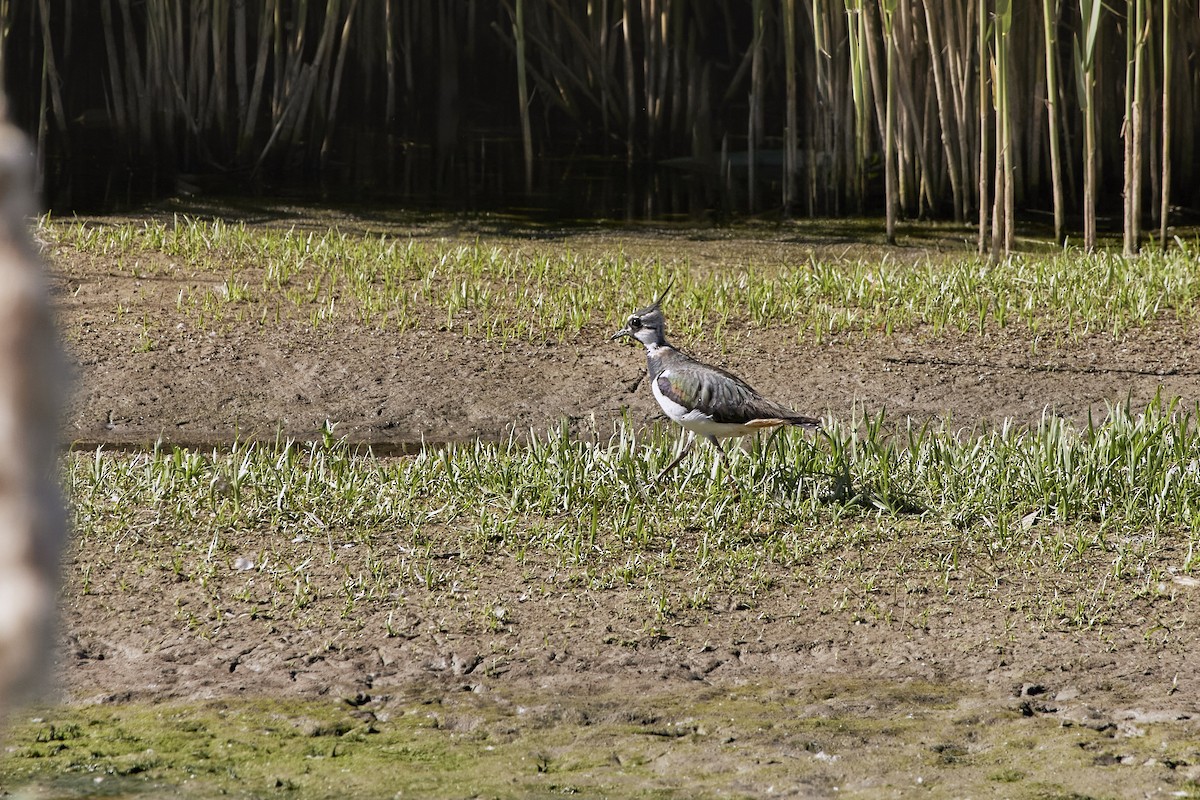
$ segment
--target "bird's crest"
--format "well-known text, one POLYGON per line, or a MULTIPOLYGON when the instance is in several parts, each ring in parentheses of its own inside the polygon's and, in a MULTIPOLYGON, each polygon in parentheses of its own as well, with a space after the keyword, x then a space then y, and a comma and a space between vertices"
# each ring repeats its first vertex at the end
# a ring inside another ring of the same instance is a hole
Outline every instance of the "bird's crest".
POLYGON ((651 310, 656 309, 661 310, 661 305, 671 289, 674 282, 674 278, 672 278, 658 298, 650 307, 651 310))

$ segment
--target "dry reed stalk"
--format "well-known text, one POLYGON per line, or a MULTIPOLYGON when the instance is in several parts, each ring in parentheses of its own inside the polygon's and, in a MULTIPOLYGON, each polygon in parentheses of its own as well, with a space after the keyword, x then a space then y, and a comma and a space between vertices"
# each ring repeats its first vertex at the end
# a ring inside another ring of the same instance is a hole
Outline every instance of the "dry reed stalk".
POLYGON ((836 203, 833 213, 839 216, 845 214, 852 196, 847 187, 851 185, 855 171, 854 161, 855 143, 856 110, 853 102, 851 86, 852 79, 849 53, 850 21, 836 6, 829 6, 826 11, 835 49, 830 55, 836 74, 831 87, 837 110, 827 121, 827 131, 833 151, 833 180, 826 183, 836 203))
MULTIPOLYGON (((1039 181, 1026 179, 1031 165, 1040 164, 1041 153, 1045 148, 1045 139, 1040 134, 1044 121, 1044 60, 1040 53, 1041 33, 1036 0, 1009 0, 1013 10, 1008 39, 1009 78, 1007 83, 1010 111, 1008 126, 1011 145, 1011 186, 1015 198, 1029 197, 1028 187, 1037 185, 1039 181)), ((1010 226, 1010 235, 1015 235, 1015 227, 1010 226)))
POLYGON ((664 76, 663 80, 664 118, 668 135, 673 139, 683 131, 682 119, 687 110, 685 106, 685 79, 682 60, 689 54, 688 37, 681 26, 682 14, 671 13, 672 5, 669 1, 665 3, 661 17, 664 46, 664 76))
MULTIPOLYGON (((1145 164, 1156 165, 1161 164, 1159 153, 1160 138, 1153 133, 1160 130, 1158 117, 1160 97, 1153 93, 1148 101, 1144 93, 1156 91, 1156 87, 1160 86, 1156 61, 1159 53, 1155 48, 1157 31, 1154 7, 1152 3, 1146 6, 1144 23, 1145 27, 1144 44, 1145 55, 1143 59, 1146 74, 1143 80, 1143 120, 1142 139, 1144 144, 1141 158, 1143 166, 1143 184, 1149 180, 1149 189, 1143 192, 1142 200, 1143 208, 1143 223, 1145 219, 1147 194, 1151 199, 1160 197, 1160 171, 1155 168, 1145 168, 1145 164)), ((1160 208, 1157 202, 1151 202, 1148 207, 1151 224, 1157 228, 1160 208)))
POLYGON ((276 68, 271 107, 272 130, 257 157, 255 171, 260 169, 278 141, 286 141, 294 119, 299 117, 302 103, 309 87, 312 69, 304 64, 301 57, 306 31, 306 16, 298 16, 293 35, 290 39, 285 36, 280 3, 277 7, 273 21, 276 59, 276 68))
POLYGON ((997 50, 1003 54, 1003 64, 997 71, 1000 78, 999 84, 1003 98, 1003 151, 1004 191, 1003 198, 1004 232, 1003 247, 1006 258, 1012 251, 1015 235, 1015 203, 1016 175, 1015 160, 1017 155, 1013 130, 1014 124, 1011 94, 1011 31, 1013 16, 1013 0, 997 0, 997 14, 1003 46, 997 50))
MULTIPOLYGON (((794 0, 781 0, 781 9, 783 34, 785 90, 785 115, 782 201, 784 218, 789 217, 796 199, 797 146, 798 130, 796 71, 796 12, 794 0)), ((811 217, 812 211, 810 203, 809 213, 811 217)), ((814 106, 813 112, 818 112, 814 106)), ((810 173, 812 165, 810 159, 810 173)))
POLYGON ((896 120, 895 107, 896 103, 895 52, 892 18, 896 5, 894 0, 883 0, 880 10, 885 41, 886 61, 885 115, 884 122, 886 231, 886 241, 892 245, 896 244, 897 186, 896 145, 895 138, 896 120))
POLYGON ((1141 0, 1126 0, 1126 43, 1124 124, 1122 130, 1124 146, 1123 217, 1123 251, 1128 257, 1137 253, 1139 242, 1141 177, 1140 171, 1141 129, 1142 122, 1141 101, 1142 69, 1141 65, 1143 9, 1141 0))
POLYGON ((284 2, 276 4, 272 30, 274 58, 270 121, 272 128, 272 137, 278 136, 276 132, 287 109, 291 104, 291 95, 299 79, 301 62, 295 53, 303 51, 307 22, 307 0, 300 0, 299 5, 293 8, 293 23, 291 36, 287 36, 284 17, 284 2))
MULTIPOLYGON (((1152 56, 1148 55, 1148 45, 1152 29, 1151 15, 1146 0, 1136 0, 1137 38, 1135 52, 1135 83, 1133 115, 1135 138, 1133 173, 1134 177, 1134 198, 1132 215, 1135 225, 1133 240, 1136 249, 1140 248, 1144 203, 1145 165, 1147 154, 1146 140, 1151 141, 1151 151, 1154 147, 1153 138, 1147 136, 1148 128, 1147 121, 1154 118, 1147 113, 1146 90, 1148 80, 1153 74, 1152 56)), ((1152 162, 1154 154, 1150 152, 1152 162)))
POLYGON ((643 115, 645 119, 645 146, 652 149, 657 133, 658 114, 657 91, 657 55, 658 51, 655 0, 639 0, 638 5, 640 13, 638 18, 642 34, 642 93, 643 115))
POLYGON ((916 76, 922 65, 920 46, 926 38, 918 33, 911 0, 898 0, 893 31, 897 49, 897 97, 904 113, 899 116, 902 128, 899 173, 902 177, 900 188, 902 206, 909 216, 921 214, 934 203, 929 156, 930 144, 929 132, 932 126, 929 121, 932 110, 929 95, 921 90, 916 76))
POLYGON ((866 192, 866 166, 869 149, 869 119, 870 109, 867 94, 870 84, 869 67, 867 61, 866 26, 862 4, 863 0, 845 0, 850 66, 850 76, 852 99, 854 111, 854 190, 853 195, 857 212, 862 214, 866 192))
MULTIPOLYGON (((608 142, 611 122, 610 115, 610 104, 615 106, 613 91, 617 87, 614 83, 616 79, 613 70, 614 56, 610 59, 609 34, 609 0, 599 0, 597 12, 589 14, 591 39, 596 42, 596 60, 599 65, 599 81, 601 124, 604 142, 608 142)), ((589 13, 594 7, 589 5, 589 13)))
POLYGON ((987 0, 978 0, 976 25, 979 86, 978 99, 979 141, 978 154, 978 207, 979 211, 977 249, 980 256, 986 252, 987 231, 989 226, 989 199, 990 192, 988 175, 989 151, 990 104, 989 97, 991 93, 990 68, 990 38, 988 34, 988 15, 987 0))
POLYGON ((971 194, 969 187, 975 185, 976 163, 972 157, 978 144, 977 137, 978 133, 972 101, 973 81, 975 76, 972 65, 973 59, 974 40, 971 35, 973 15, 973 4, 983 0, 968 0, 964 8, 954 2, 943 3, 946 23, 943 29, 945 51, 947 56, 950 91, 959 137, 957 152, 959 160, 958 170, 963 184, 962 206, 959 212, 960 218, 965 220, 971 207, 971 194))
POLYGON ((818 213, 832 214, 838 203, 840 192, 834 189, 842 184, 838 170, 837 145, 835 138, 835 121, 843 115, 835 82, 835 65, 832 28, 842 16, 832 10, 826 0, 812 0, 810 12, 813 35, 813 77, 811 81, 813 101, 807 153, 808 214, 812 216, 818 213), (829 173, 822 177, 821 170, 824 163, 829 163, 829 173), (825 192, 819 191, 824 184, 825 192))
POLYGON ((346 57, 349 47, 350 31, 359 0, 349 0, 349 6, 343 24, 338 52, 332 74, 327 113, 321 123, 325 130, 320 152, 320 161, 323 169, 327 164, 332 145, 333 136, 336 129, 338 107, 346 57))
POLYGON ((1163 71, 1161 97, 1162 110, 1161 159, 1159 230, 1160 247, 1165 252, 1167 248, 1170 211, 1171 169, 1172 118, 1172 99, 1171 95, 1173 66, 1171 59, 1171 0, 1164 0, 1162 8, 1162 26, 1161 30, 1163 71))
POLYGON ((43 49, 43 80, 45 96, 49 97, 53 118, 58 131, 64 138, 64 148, 67 126, 66 116, 62 99, 60 74, 56 64, 51 28, 51 14, 48 0, 39 0, 38 7, 43 49))
POLYGON ((191 18, 184 24, 186 13, 176 5, 159 4, 157 13, 164 17, 161 32, 158 25, 151 24, 148 29, 156 35, 151 55, 156 64, 154 90, 160 97, 167 90, 165 84, 182 82, 185 74, 189 88, 179 104, 179 110, 193 130, 198 131, 209 122, 209 101, 213 92, 215 59, 216 54, 210 52, 211 37, 209 29, 212 18, 212 0, 196 0, 191 4, 191 18), (165 71, 166 81, 161 80, 165 71))
POLYGON ((253 141, 259 117, 269 60, 274 40, 271 34, 278 9, 278 0, 267 0, 262 7, 259 24, 258 47, 254 71, 254 77, 244 111, 242 126, 239 133, 236 152, 239 161, 248 156, 250 147, 253 141))
POLYGON ((622 27, 624 50, 626 92, 626 153, 627 167, 631 170, 634 162, 636 121, 636 102, 634 60, 634 49, 632 38, 630 4, 632 0, 625 0, 622 9, 622 27))
POLYGON ((1011 0, 996 0, 994 15, 994 51, 993 61, 995 93, 996 154, 995 163, 995 200, 993 206, 992 247, 991 253, 993 260, 998 260, 1002 252, 1006 256, 1011 252, 1013 240, 1014 203, 1013 168, 1013 140, 1011 128, 1011 102, 1009 90, 1010 77, 1009 58, 1012 11, 1011 0))
POLYGON ((525 4, 523 0, 515 0, 516 5, 514 14, 513 33, 516 49, 518 89, 518 100, 524 159, 525 190, 528 195, 533 192, 533 156, 532 133, 529 112, 529 103, 526 66, 525 4))
POLYGON ((673 22, 677 15, 673 13, 674 3, 670 0, 661 0, 661 7, 653 17, 656 23, 656 41, 658 64, 658 81, 656 114, 658 115, 657 128, 659 134, 652 141, 659 152, 663 146, 657 141, 664 133, 669 134, 674 132, 670 122, 673 115, 671 99, 672 93, 679 89, 679 83, 674 79, 677 71, 678 58, 683 54, 685 46, 683 42, 672 38, 676 27, 673 22))
POLYGON ((112 0, 102 0, 100 6, 108 72, 107 79, 109 90, 112 94, 110 106, 117 138, 121 141, 127 142, 128 119, 122 70, 118 64, 116 38, 113 27, 112 0))
POLYGON ((315 120, 320 117, 320 113, 314 114, 310 119, 309 110, 314 98, 319 98, 325 94, 320 90, 325 78, 337 28, 337 22, 340 14, 341 0, 329 0, 329 9, 323 22, 316 50, 310 63, 303 63, 303 52, 297 56, 303 65, 301 69, 304 77, 297 94, 298 100, 295 113, 289 125, 287 140, 291 149, 298 150, 311 125, 315 127, 315 120))
POLYGON ((393 0, 385 0, 383 6, 385 42, 384 46, 385 66, 385 98, 383 120, 384 127, 390 129, 395 118, 396 100, 396 48, 395 23, 392 16, 393 0))
POLYGON ((954 206, 953 213, 956 221, 963 221, 963 190, 957 149, 961 142, 961 136, 957 127, 958 117, 954 115, 946 79, 943 74, 943 48, 939 35, 936 13, 933 9, 933 0, 926 0, 924 7, 926 23, 926 31, 930 50, 931 70, 933 74, 941 134, 940 138, 945 156, 945 165, 951 185, 954 206))
POLYGON ((1046 95, 1053 201, 1055 242, 1060 244, 1065 241, 1064 219, 1065 215, 1060 142, 1059 121, 1057 58, 1057 43, 1056 30, 1060 11, 1059 0, 1043 0, 1043 27, 1046 74, 1046 95))
POLYGON ((741 87, 752 68, 753 46, 742 48, 735 48, 730 52, 742 52, 738 67, 728 82, 723 97, 723 102, 727 103, 738 99, 741 93, 741 87))
POLYGON ((1078 36, 1074 41, 1075 64, 1080 103, 1083 113, 1084 153, 1084 189, 1083 204, 1084 226, 1084 247, 1092 251, 1097 245, 1096 212, 1098 169, 1097 156, 1097 122, 1095 89, 1096 79, 1096 64, 1095 57, 1098 47, 1099 27, 1102 5, 1100 0, 1079 0, 1082 40, 1078 36))
POLYGON ((176 102, 172 103, 164 96, 171 85, 184 86, 184 73, 174 71, 175 63, 170 54, 185 52, 183 42, 179 40, 167 41, 176 35, 168 17, 173 7, 166 4, 152 4, 146 8, 144 60, 136 67, 142 72, 141 81, 145 95, 142 99, 145 137, 144 146, 152 150, 163 150, 162 145, 171 145, 175 141, 173 126, 175 116, 170 112, 173 106, 185 116, 194 135, 199 129, 198 120, 187 105, 189 98, 194 99, 197 92, 185 88, 181 94, 175 94, 176 102))
POLYGON ((151 106, 149 99, 145 97, 145 89, 142 77, 142 61, 139 49, 133 34, 134 30, 129 0, 118 0, 123 32, 124 48, 122 53, 126 66, 124 71, 126 80, 125 96, 129 104, 130 112, 128 116, 139 143, 149 143, 151 139, 151 125, 150 120, 151 106))
POLYGON ((240 131, 245 122, 245 115, 247 110, 249 86, 246 40, 247 30, 247 23, 246 0, 233 0, 233 11, 234 21, 233 25, 234 49, 233 59, 235 88, 237 100, 236 112, 237 116, 237 123, 240 131))
MULTIPOLYGON (((822 15, 823 0, 812 0, 802 5, 810 25, 812 54, 812 69, 805 82, 806 106, 810 111, 805 115, 803 138, 804 142, 805 208, 807 217, 815 216, 818 207, 817 154, 825 146, 824 123, 832 117, 834 110, 826 95, 828 50, 826 25, 822 15)), ((785 84, 789 71, 787 63, 790 57, 793 88, 792 97, 797 106, 791 121, 787 117, 785 104, 784 159, 785 165, 785 191, 791 198, 785 204, 785 215, 799 202, 797 180, 801 169, 800 144, 801 135, 799 114, 798 61, 794 48, 800 46, 796 30, 795 3, 781 3, 781 13, 791 13, 791 44, 787 44, 787 27, 784 28, 785 84), (791 178, 786 173, 790 159, 792 173, 791 178)))
POLYGON ((413 38, 416 26, 417 4, 408 2, 401 2, 402 14, 400 28, 402 34, 401 39, 402 44, 400 49, 403 54, 405 95, 410 101, 415 97, 415 73, 413 56, 415 48, 413 38))
POLYGON ((230 0, 213 0, 210 21, 210 45, 212 56, 211 74, 207 80, 208 98, 203 118, 214 123, 219 138, 224 140, 228 132, 233 129, 229 116, 230 106, 227 89, 230 58, 228 46, 230 40, 229 27, 231 15, 230 0))
POLYGON ((1126 57, 1124 65, 1125 79, 1123 123, 1121 133, 1123 144, 1122 230, 1123 234, 1123 248, 1125 255, 1132 255, 1137 247, 1131 242, 1132 227, 1133 185, 1133 150, 1136 138, 1133 128, 1132 121, 1134 114, 1135 50, 1136 28, 1137 24, 1134 17, 1135 0, 1126 0, 1125 53, 1126 57))
POLYGON ((751 85, 749 107, 747 144, 748 182, 748 212, 754 214, 756 206, 756 165, 757 147, 762 138, 763 115, 762 103, 764 76, 763 42, 765 35, 765 0, 752 0, 753 26, 753 39, 751 45, 751 85))
POLYGON ((1135 0, 1126 0, 1126 60, 1123 65, 1126 78, 1124 85, 1124 113, 1122 117, 1121 134, 1122 145, 1121 218, 1122 244, 1126 255, 1133 255, 1134 245, 1128 241, 1132 227, 1133 185, 1133 158, 1134 140, 1133 125, 1134 43, 1136 23, 1134 19, 1134 8, 1135 0))
MULTIPOLYGON (((135 138, 140 138, 143 129, 140 112, 141 105, 136 82, 139 76, 135 72, 140 69, 140 61, 130 29, 127 0, 118 0, 119 25, 106 25, 106 47, 110 48, 110 58, 120 65, 115 70, 111 78, 114 98, 119 97, 123 98, 124 124, 127 131, 133 134, 135 138), (121 34, 121 40, 117 41, 115 31, 119 27, 121 34), (113 40, 109 43, 107 36, 111 29, 113 40)), ((111 9, 106 1, 101 10, 108 10, 111 22, 111 9)))

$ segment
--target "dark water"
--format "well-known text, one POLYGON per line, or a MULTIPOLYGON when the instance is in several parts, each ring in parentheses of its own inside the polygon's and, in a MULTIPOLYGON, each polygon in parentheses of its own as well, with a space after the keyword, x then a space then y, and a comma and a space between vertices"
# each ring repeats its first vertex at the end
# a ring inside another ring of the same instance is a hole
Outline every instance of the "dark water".
MULTIPOLYGON (((761 149, 755 156, 754 192, 750 191, 749 159, 745 150, 700 157, 670 154, 630 162, 625 155, 537 154, 534 159, 531 191, 526 190, 522 142, 508 135, 480 135, 444 156, 433 147, 366 130, 342 137, 341 145, 325 164, 283 163, 260 169, 177 171, 117 157, 118 147, 99 132, 79 139, 70 159, 46 163, 44 195, 47 207, 57 215, 124 212, 169 198, 208 200, 223 198, 285 197, 301 203, 341 205, 384 204, 431 212, 481 213, 502 211, 532 218, 567 220, 598 219, 629 221, 664 220, 715 222, 747 214, 781 214, 783 210, 783 173, 779 149, 761 149)), ((828 184, 829 160, 817 158, 815 168, 828 184)), ((797 185, 812 185, 805 163, 797 171, 797 185)), ((803 216, 806 203, 797 202, 791 211, 803 216)))

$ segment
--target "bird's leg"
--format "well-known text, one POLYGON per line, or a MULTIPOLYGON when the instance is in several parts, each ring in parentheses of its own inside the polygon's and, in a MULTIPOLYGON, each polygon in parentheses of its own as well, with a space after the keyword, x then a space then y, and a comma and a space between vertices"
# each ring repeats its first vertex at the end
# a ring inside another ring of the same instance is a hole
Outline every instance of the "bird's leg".
POLYGON ((728 455, 720 442, 715 435, 707 435, 706 439, 711 442, 716 449, 722 461, 728 470, 729 460, 728 455))
POLYGON ((695 441, 694 433, 692 434, 687 443, 675 459, 669 464, 656 476, 655 481, 657 483, 683 460, 690 451, 695 441))
POLYGON ((716 449, 721 459, 726 476, 732 486, 735 495, 740 496, 740 490, 733 476, 730 459, 724 448, 716 436, 712 435, 705 436, 713 445, 716 449))

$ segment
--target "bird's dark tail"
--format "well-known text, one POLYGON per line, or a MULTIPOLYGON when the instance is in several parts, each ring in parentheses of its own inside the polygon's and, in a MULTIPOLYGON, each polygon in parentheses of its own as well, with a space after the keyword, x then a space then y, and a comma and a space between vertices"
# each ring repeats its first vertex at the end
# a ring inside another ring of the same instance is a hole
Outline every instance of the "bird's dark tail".
POLYGON ((785 418, 785 420, 788 424, 804 428, 811 431, 820 430, 822 426, 821 419, 802 415, 792 415, 785 418))

